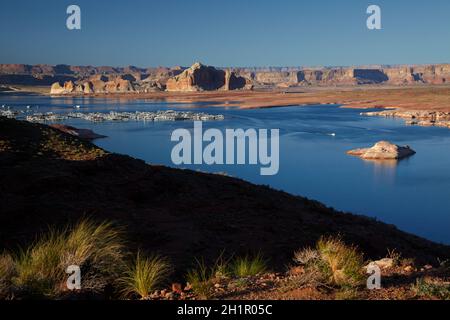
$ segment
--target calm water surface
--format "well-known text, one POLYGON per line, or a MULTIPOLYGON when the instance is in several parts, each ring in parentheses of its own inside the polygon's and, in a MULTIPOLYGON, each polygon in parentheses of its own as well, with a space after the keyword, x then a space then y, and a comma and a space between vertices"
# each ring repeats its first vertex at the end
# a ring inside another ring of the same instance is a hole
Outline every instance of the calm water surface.
MULTIPOLYGON (((226 121, 204 123, 204 129, 215 127, 223 130, 227 128, 280 128, 280 170, 277 176, 259 176, 259 166, 240 165, 222 166, 193 165, 183 167, 211 172, 223 172, 259 184, 268 184, 272 187, 318 200, 337 209, 367 215, 397 226, 401 229, 437 241, 450 244, 450 130, 443 128, 430 128, 405 126, 402 120, 364 117, 359 115, 361 110, 342 109, 337 106, 317 106, 246 110, 229 109, 214 107, 209 104, 178 104, 139 100, 130 101, 126 100, 82 98, 54 98, 38 96, 0 95, 0 104, 24 110, 28 104, 33 111, 62 113, 74 111, 73 106, 81 105, 80 111, 149 111, 169 108, 175 110, 187 109, 225 115, 226 121), (397 163, 370 162, 346 155, 346 151, 353 148, 369 146, 380 140, 388 140, 398 144, 409 144, 418 154, 397 163)), ((65 122, 80 128, 88 128, 109 137, 95 141, 97 145, 110 151, 126 154, 154 163, 173 166, 170 156, 175 143, 170 141, 171 132, 177 128, 193 129, 193 122, 149 122, 93 123, 78 119, 65 122)))

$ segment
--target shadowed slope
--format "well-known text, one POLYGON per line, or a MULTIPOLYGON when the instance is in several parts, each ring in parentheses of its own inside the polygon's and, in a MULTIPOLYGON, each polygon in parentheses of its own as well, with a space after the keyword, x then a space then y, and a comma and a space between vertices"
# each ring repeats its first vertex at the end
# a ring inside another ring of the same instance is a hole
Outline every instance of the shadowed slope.
POLYGON ((161 253, 170 258, 178 270, 184 270, 197 256, 215 260, 223 249, 228 253, 242 254, 260 252, 269 259, 272 268, 281 268, 290 262, 294 251, 305 246, 312 246, 322 235, 341 234, 345 241, 359 246, 368 257, 378 258, 386 255, 388 249, 396 249, 406 257, 413 257, 420 261, 435 263, 438 257, 442 259, 450 258, 450 248, 400 231, 394 227, 363 217, 334 211, 317 202, 294 196, 262 186, 257 186, 235 178, 148 165, 142 161, 125 156, 108 153, 90 144, 46 126, 0 118, 0 248, 15 248, 19 244, 26 244, 49 225, 62 226, 86 216, 99 220, 111 220, 126 227, 131 246, 161 253))

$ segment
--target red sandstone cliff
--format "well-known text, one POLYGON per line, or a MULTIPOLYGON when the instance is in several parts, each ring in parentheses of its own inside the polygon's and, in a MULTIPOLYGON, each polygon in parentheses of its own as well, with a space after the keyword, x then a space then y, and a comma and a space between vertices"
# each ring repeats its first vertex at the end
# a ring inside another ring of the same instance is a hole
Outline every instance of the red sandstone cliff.
POLYGON ((321 68, 304 68, 300 67, 278 68, 240 68, 220 69, 196 63, 190 68, 177 67, 173 68, 158 67, 154 68, 139 68, 132 66, 121 68, 104 66, 100 67, 58 65, 54 66, 46 65, 0 64, 0 85, 33 85, 52 86, 51 94, 75 94, 135 92, 172 91, 195 91, 247 89, 253 86, 279 87, 302 86, 345 86, 373 84, 403 85, 420 84, 444 84, 450 82, 450 64, 399 66, 381 66, 321 68))
POLYGON ((244 88, 247 82, 244 78, 238 76, 233 72, 229 70, 223 71, 210 66, 205 66, 200 63, 196 63, 178 75, 169 79, 166 84, 166 91, 180 91, 184 92, 197 91, 226 90, 232 90, 244 88))

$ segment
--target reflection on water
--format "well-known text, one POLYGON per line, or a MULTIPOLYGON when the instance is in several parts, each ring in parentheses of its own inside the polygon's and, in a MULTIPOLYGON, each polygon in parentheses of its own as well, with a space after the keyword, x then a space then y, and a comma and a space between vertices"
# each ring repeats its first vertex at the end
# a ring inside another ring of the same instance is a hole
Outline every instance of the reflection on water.
POLYGON ((375 160, 369 159, 364 159, 362 160, 371 164, 376 168, 387 168, 385 167, 392 168, 396 168, 399 162, 399 160, 393 159, 375 160))
POLYGON ((395 183, 396 175, 396 171, 399 161, 397 160, 376 160, 362 159, 368 167, 373 167, 373 178, 375 183, 380 184, 386 183, 391 185, 395 183))
MULTIPOLYGON (((39 112, 71 112, 75 105, 81 105, 81 111, 91 112, 128 111, 153 111, 168 108, 176 110, 187 108, 196 111, 226 115, 225 121, 204 123, 204 129, 215 128, 223 131, 228 128, 280 129, 280 170, 278 175, 271 177, 259 176, 259 166, 214 166, 200 165, 184 166, 190 169, 212 172, 222 172, 260 184, 268 184, 275 188, 321 201, 338 209, 372 216, 410 232, 438 241, 450 243, 450 144, 450 130, 443 128, 430 128, 405 126, 402 120, 359 116, 360 110, 342 109, 335 106, 320 106, 280 108, 257 110, 238 110, 234 108, 218 108, 206 103, 184 104, 140 100, 79 98, 55 98, 31 96, 12 96, 0 95, 0 105, 5 104, 19 109, 31 105, 33 111, 39 105, 39 112), (417 153, 413 157, 399 161, 366 161, 347 155, 346 151, 365 145, 370 146, 383 139, 402 145, 411 145, 417 153)), ((127 154, 154 163, 173 166, 170 156, 174 143, 169 140, 173 129, 182 128, 192 130, 192 122, 145 123, 139 122, 113 123, 91 123, 76 118, 65 122, 76 127, 90 129, 109 138, 96 141, 99 146, 111 151, 127 154)))

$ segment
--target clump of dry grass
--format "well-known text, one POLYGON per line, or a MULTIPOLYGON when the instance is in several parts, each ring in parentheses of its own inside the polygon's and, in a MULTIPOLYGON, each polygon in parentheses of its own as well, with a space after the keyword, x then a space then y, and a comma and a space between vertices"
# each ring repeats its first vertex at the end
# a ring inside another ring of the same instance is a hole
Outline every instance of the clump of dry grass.
POLYGON ((314 249, 310 248, 307 248, 300 251, 295 252, 294 255, 294 260, 297 264, 305 266, 310 264, 311 263, 320 259, 320 255, 318 251, 314 249))
POLYGON ((125 265, 125 259, 126 253, 123 230, 115 226, 109 222, 96 223, 90 220, 85 219, 78 223, 74 229, 67 233, 65 249, 62 262, 64 269, 71 265, 77 265, 82 268, 84 277, 83 284, 83 288, 94 289, 99 289, 112 281, 111 279, 118 278, 125 265))
POLYGON ((316 285, 321 284, 331 286, 338 286, 344 288, 355 288, 362 284, 364 279, 364 269, 363 271, 364 262, 362 254, 354 247, 346 245, 339 237, 323 237, 317 243, 315 249, 307 248, 295 253, 294 260, 296 263, 304 268, 304 273, 298 276, 308 281, 299 281, 305 285, 310 284, 316 285))
POLYGON ((324 262, 323 269, 324 274, 328 277, 330 283, 342 286, 356 287, 360 285, 364 279, 363 269, 364 265, 363 255, 353 246, 348 246, 339 238, 328 237, 320 239, 317 245, 317 249, 323 262, 324 262))
POLYGON ((11 297, 12 293, 12 279, 15 274, 15 265, 13 257, 9 253, 4 253, 0 255, 0 299, 7 299, 11 297))
POLYGON ((43 236, 26 250, 21 251, 15 261, 17 273, 13 280, 14 285, 21 291, 30 294, 49 296, 57 290, 56 284, 62 284, 64 278, 65 270, 61 265, 61 258, 63 253, 64 241, 64 235, 52 230, 49 233, 43 236))
POLYGON ((143 299, 147 299, 154 290, 166 280, 171 270, 170 265, 166 259, 159 256, 154 256, 146 257, 140 252, 138 252, 136 257, 132 264, 128 265, 124 273, 124 276, 120 278, 119 283, 122 287, 122 293, 124 297, 131 297, 138 296, 143 299))
POLYGON ((54 297, 66 290, 65 285, 67 279, 66 268, 71 265, 78 265, 82 272, 82 289, 100 290, 118 276, 123 267, 124 255, 124 243, 121 230, 117 229, 110 223, 104 222, 99 224, 85 218, 73 228, 61 231, 51 230, 26 250, 20 253, 15 260, 16 275, 13 279, 13 284, 20 290, 29 294, 54 297))
POLYGON ((402 260, 402 256, 401 253, 397 252, 396 249, 391 249, 393 250, 388 249, 387 252, 387 258, 392 259, 393 263, 393 266, 397 266, 401 265, 402 260))

